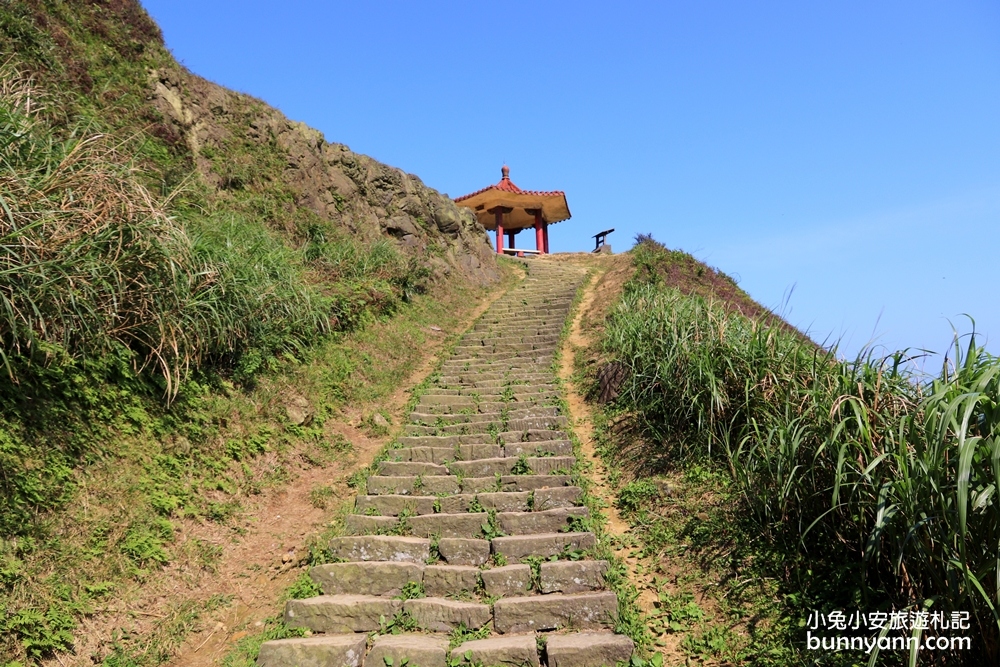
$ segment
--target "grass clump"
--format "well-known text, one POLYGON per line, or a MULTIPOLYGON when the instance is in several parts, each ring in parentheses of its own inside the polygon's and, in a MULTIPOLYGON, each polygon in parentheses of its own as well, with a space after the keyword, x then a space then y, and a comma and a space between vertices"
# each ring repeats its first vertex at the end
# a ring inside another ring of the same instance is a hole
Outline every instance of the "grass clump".
MULTIPOLYGON (((638 271, 609 315, 603 342, 604 353, 629 371, 611 411, 621 417, 618 428, 633 429, 639 437, 617 447, 616 458, 653 474, 700 462, 726 470, 740 501, 771 544, 780 544, 797 559, 798 566, 782 573, 787 585, 820 596, 811 600, 835 608, 906 608, 973 612, 972 652, 956 652, 954 660, 1000 656, 1000 617, 996 611, 997 544, 1000 539, 1000 506, 995 498, 1000 482, 1000 411, 1000 361, 986 352, 973 334, 956 347, 939 374, 930 377, 911 370, 905 351, 879 357, 870 351, 847 363, 786 327, 763 319, 752 319, 705 298, 687 295, 638 271)), ((634 512, 655 489, 642 479, 627 486, 618 501, 625 512, 634 512)), ((640 246, 636 257, 647 259, 651 251, 640 246)))

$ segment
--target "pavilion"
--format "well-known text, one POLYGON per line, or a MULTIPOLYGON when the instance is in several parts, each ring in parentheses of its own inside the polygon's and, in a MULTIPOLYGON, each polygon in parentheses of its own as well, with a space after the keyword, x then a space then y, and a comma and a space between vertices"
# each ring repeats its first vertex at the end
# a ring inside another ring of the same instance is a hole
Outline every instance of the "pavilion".
POLYGON ((503 165, 501 182, 453 200, 458 204, 473 210, 481 224, 488 230, 496 230, 496 253, 520 254, 527 252, 533 254, 549 254, 548 225, 569 219, 571 217, 564 191, 527 191, 516 186, 509 178, 509 167, 503 165), (536 251, 515 248, 515 235, 526 228, 535 228, 536 251), (508 239, 508 247, 504 249, 503 240, 505 232, 508 239))

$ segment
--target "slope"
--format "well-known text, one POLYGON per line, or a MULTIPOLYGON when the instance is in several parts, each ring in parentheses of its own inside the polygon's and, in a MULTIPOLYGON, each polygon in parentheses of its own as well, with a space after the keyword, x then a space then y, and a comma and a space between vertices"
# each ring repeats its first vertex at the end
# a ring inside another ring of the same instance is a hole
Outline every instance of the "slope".
MULTIPOLYGON (((475 219, 412 176, 332 143, 249 96, 233 93, 184 71, 165 49, 158 29, 135 0, 101 2, 16 0, 0 4, 0 200, 0 565, 0 661, 36 661, 79 648, 81 661, 113 659, 128 654, 161 661, 215 602, 186 592, 226 560, 231 544, 250 534, 267 500, 313 468, 328 466, 347 474, 373 452, 391 409, 375 418, 388 396, 419 381, 414 375, 510 269, 499 265, 475 219), (169 630, 169 642, 149 646, 150 621, 169 630), (167 601, 153 582, 177 583, 167 601)), ((332 487, 324 483, 315 497, 320 503, 332 487)))

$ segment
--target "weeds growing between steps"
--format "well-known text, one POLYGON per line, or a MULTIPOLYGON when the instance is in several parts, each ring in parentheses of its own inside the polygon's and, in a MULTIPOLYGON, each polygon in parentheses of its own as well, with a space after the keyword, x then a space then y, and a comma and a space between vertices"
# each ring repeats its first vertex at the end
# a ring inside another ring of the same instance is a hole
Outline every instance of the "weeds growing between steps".
MULTIPOLYGON (((723 587, 726 601, 739 596, 747 580, 773 580, 773 590, 758 586, 760 596, 737 609, 727 606, 714 656, 750 661, 740 650, 774 650, 774 656, 753 659, 778 664, 851 664, 869 657, 805 651, 803 624, 811 609, 966 611, 972 613, 972 650, 930 655, 882 655, 871 659, 884 665, 931 660, 932 664, 986 664, 1000 657, 1000 617, 997 613, 1000 461, 997 406, 1000 402, 1000 364, 970 335, 960 338, 939 375, 927 377, 909 369, 906 351, 880 357, 869 351, 847 363, 783 326, 747 318, 722 305, 663 285, 656 271, 637 271, 610 313, 597 357, 622 364, 627 371, 618 397, 606 412, 603 453, 623 473, 618 503, 640 529, 637 549, 657 561, 665 554, 702 564, 704 573, 728 570, 732 578, 723 587), (757 635, 745 615, 761 612, 768 637, 757 635), (669 481, 682 491, 666 498, 659 491, 669 481)), ((654 267, 667 250, 648 240, 633 251, 637 266, 654 267)), ((685 613, 683 600, 666 600, 667 626, 685 613)))

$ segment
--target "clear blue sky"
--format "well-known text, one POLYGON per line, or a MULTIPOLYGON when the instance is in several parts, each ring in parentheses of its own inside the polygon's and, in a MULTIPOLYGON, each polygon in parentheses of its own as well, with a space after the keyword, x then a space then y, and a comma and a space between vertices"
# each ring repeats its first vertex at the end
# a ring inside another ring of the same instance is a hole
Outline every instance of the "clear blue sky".
POLYGON ((629 248, 636 233, 649 232, 670 247, 688 251, 736 278, 751 295, 818 339, 841 338, 843 353, 852 354, 873 337, 886 348, 921 347, 942 351, 952 335, 948 319, 967 331, 962 312, 973 315, 996 353, 1000 345, 1000 2, 787 1, 783 2, 392 2, 141 0, 163 29, 168 47, 189 70, 221 84, 257 96, 336 141, 416 175, 440 191, 455 197, 496 182, 504 159, 521 188, 565 190, 574 218, 550 228, 553 251, 590 250, 594 233, 613 226, 609 241, 618 251, 629 248))

